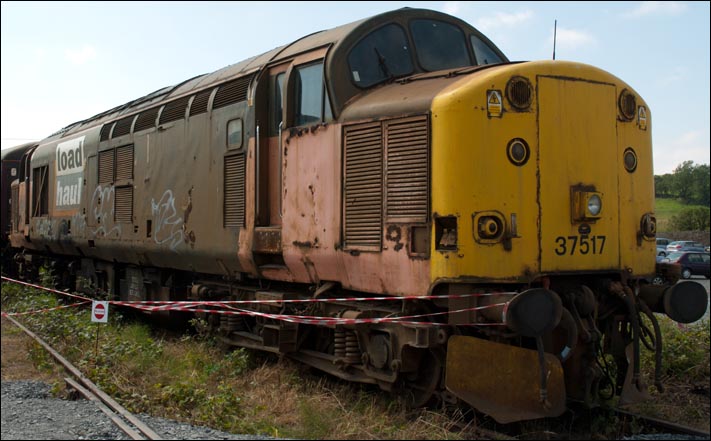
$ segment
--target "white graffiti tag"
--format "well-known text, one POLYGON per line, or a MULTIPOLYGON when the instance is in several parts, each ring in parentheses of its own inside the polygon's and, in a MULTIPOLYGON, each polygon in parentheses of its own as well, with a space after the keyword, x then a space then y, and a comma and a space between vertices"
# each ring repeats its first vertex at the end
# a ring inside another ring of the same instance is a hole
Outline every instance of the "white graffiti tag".
POLYGON ((115 190, 113 186, 103 187, 99 185, 96 188, 92 196, 91 207, 91 213, 94 217, 93 220, 98 224, 102 224, 92 232, 96 236, 101 237, 108 236, 115 232, 120 236, 121 232, 121 225, 115 225, 108 230, 106 229, 114 223, 114 198, 115 190))
POLYGON ((153 219, 153 238, 157 244, 168 244, 173 251, 180 243, 184 242, 183 219, 177 215, 175 207, 175 199, 171 190, 166 190, 158 203, 153 198, 151 202, 151 207, 153 219))

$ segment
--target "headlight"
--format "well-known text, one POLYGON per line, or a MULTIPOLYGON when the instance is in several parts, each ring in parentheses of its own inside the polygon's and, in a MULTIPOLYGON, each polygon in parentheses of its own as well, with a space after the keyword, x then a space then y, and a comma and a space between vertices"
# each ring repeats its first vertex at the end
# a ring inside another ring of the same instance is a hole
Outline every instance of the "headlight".
POLYGON ((572 211, 571 214, 573 223, 582 222, 594 221, 599 218, 602 211, 602 193, 594 191, 588 191, 579 187, 571 189, 571 207, 572 211))
POLYGON ((587 207, 588 213, 593 216, 598 216, 600 213, 602 207, 602 203, 600 198, 597 194, 593 194, 588 198, 587 207))

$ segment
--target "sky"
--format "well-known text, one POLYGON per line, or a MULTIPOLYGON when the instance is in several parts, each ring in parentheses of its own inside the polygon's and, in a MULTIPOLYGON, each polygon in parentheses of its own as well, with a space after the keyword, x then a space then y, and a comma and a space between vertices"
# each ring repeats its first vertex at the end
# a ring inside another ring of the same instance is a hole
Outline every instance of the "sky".
POLYGON ((609 72, 626 82, 646 101, 651 112, 655 175, 670 173, 684 161, 690 160, 697 164, 709 164, 709 66, 709 2, 387 2, 304 2, 149 2, 1 2, 1 90, 2 148, 41 139, 66 126, 157 90, 201 74, 208 73, 288 43, 310 33, 331 28, 383 12, 404 7, 431 9, 457 16, 483 32, 513 61, 552 59, 554 24, 557 20, 556 59, 590 64, 609 72))

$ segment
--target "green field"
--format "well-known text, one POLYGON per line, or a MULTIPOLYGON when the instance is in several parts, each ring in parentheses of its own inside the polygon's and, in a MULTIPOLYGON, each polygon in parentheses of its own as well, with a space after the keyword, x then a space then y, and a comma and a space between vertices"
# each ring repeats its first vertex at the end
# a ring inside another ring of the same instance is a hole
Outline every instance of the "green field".
POLYGON ((693 205, 686 205, 673 198, 655 198, 655 213, 657 221, 657 231, 665 232, 670 230, 669 223, 672 216, 679 213, 683 208, 693 207, 693 205))

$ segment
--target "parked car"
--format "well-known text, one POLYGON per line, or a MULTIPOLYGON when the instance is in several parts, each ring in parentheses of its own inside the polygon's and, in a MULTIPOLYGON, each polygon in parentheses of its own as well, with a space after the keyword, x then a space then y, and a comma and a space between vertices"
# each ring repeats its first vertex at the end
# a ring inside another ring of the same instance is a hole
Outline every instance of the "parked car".
POLYGON ((711 278, 711 255, 704 252, 675 252, 669 254, 663 262, 667 262, 679 265, 681 270, 681 277, 687 279, 694 275, 701 275, 707 278, 711 278))
POLYGON ((671 242, 669 239, 665 238, 656 238, 657 256, 666 256, 667 254, 666 249, 667 245, 671 242))
POLYGON ((690 251, 701 252, 705 252, 705 246, 701 243, 693 241, 675 241, 667 244, 666 251, 667 255, 674 252, 690 251))

